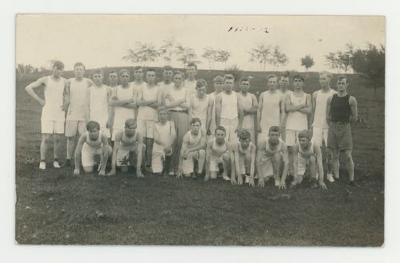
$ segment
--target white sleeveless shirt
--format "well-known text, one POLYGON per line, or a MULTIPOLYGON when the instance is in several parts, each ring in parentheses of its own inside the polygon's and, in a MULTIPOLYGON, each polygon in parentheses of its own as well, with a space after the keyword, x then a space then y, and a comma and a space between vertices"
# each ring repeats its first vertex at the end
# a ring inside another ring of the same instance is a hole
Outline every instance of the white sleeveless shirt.
POLYGON ((90 87, 90 112, 89 110, 90 120, 100 122, 102 126, 104 124, 103 123, 107 121, 108 117, 108 98, 110 91, 110 87, 106 85, 103 84, 100 88, 94 85, 90 87))
MULTIPOLYGON (((122 107, 116 106, 115 108, 114 106, 114 111, 115 117, 114 115, 115 120, 119 120, 122 123, 126 122, 124 121, 131 118, 135 118, 135 113, 133 109, 122 107)), ((124 88, 120 85, 118 85, 115 90, 115 96, 120 100, 124 100, 134 98, 134 89, 132 85, 128 85, 130 86, 124 88)), ((119 127, 117 128, 121 128, 123 127, 119 127)))
MULTIPOLYGON (((298 112, 300 111, 296 111, 294 112, 289 112, 287 118, 286 129, 298 131, 306 130, 308 128, 307 115, 306 113, 298 112)), ((292 104, 292 105, 296 106, 307 103, 306 102, 307 96, 307 94, 303 92, 301 97, 295 96, 294 92, 288 95, 292 104)))
POLYGON ((62 108, 63 102, 63 94, 66 80, 63 78, 59 78, 58 80, 54 80, 51 75, 45 78, 46 83, 44 89, 45 104, 42 109, 41 120, 60 121, 65 121, 65 114, 62 108))
POLYGON ((263 132, 268 132, 268 130, 264 130, 272 126, 279 126, 280 124, 280 103, 282 99, 282 93, 277 90, 274 91, 276 92, 272 92, 268 90, 268 91, 263 92, 261 95, 263 99, 262 109, 261 114, 261 119, 260 121, 262 129, 264 127, 266 128, 261 130, 265 131, 263 132))
POLYGON ((202 126, 205 126, 207 117, 209 101, 209 95, 205 95, 202 99, 198 98, 197 95, 192 95, 191 100, 191 105, 190 105, 192 113, 192 117, 195 117, 200 119, 202 123, 202 126))
POLYGON ((88 86, 89 81, 87 78, 83 78, 83 79, 79 81, 74 78, 70 79, 70 103, 68 111, 67 120, 81 121, 89 119, 88 113, 89 115, 89 84, 88 86))
POLYGON ((315 102, 315 109, 314 116, 313 127, 326 129, 329 127, 326 118, 326 113, 327 101, 329 97, 336 93, 336 91, 332 89, 331 89, 327 92, 325 92, 321 90, 316 91, 315 102))
POLYGON ((221 118, 228 119, 232 120, 237 118, 238 116, 238 99, 237 94, 234 90, 229 94, 224 93, 226 92, 222 92, 220 93, 221 99, 221 118))

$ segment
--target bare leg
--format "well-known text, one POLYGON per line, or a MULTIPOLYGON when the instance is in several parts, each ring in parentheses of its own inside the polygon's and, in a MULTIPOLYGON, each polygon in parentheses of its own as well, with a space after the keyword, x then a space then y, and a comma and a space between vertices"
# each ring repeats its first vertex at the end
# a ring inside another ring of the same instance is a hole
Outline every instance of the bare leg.
POLYGON ((198 172, 200 175, 203 171, 205 162, 205 151, 203 150, 199 150, 198 168, 198 172))
POLYGON ((50 138, 51 135, 49 134, 42 134, 42 138, 40 146, 40 159, 41 161, 45 161, 46 159, 46 155, 48 147, 48 142, 50 138))
POLYGON ((282 158, 280 153, 275 153, 272 159, 272 163, 273 171, 275 182, 275 186, 279 186, 280 184, 280 178, 281 174, 280 173, 280 169, 282 158))
POLYGON ((349 174, 349 178, 350 182, 353 182, 354 180, 354 164, 352 156, 352 151, 350 150, 346 150, 345 153, 346 166, 348 174, 349 174))
POLYGON ((71 137, 67 137, 67 154, 66 159, 69 159, 70 160, 74 154, 75 142, 75 136, 71 137))
POLYGON ((339 153, 337 149, 331 149, 332 157, 332 171, 334 175, 334 176, 337 180, 339 177, 339 153))

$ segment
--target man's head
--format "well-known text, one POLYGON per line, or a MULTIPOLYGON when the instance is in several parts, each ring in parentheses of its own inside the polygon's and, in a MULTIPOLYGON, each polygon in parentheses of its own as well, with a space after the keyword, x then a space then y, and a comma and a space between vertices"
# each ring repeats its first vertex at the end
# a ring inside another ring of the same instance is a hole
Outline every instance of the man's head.
POLYGON ((119 73, 119 77, 121 85, 125 86, 129 83, 130 79, 130 72, 126 69, 121 69, 119 73))
POLYGON ((167 65, 168 66, 164 66, 163 71, 163 81, 166 83, 170 83, 172 81, 173 77, 173 69, 172 67, 167 65))
POLYGON ((125 129, 125 134, 127 137, 131 137, 134 136, 137 127, 137 123, 135 119, 131 118, 125 121, 125 126, 124 131, 125 129))
POLYGON ((192 63, 188 63, 186 67, 186 72, 188 79, 193 80, 197 74, 197 66, 196 64, 191 62, 192 63))
POLYGON ((109 84, 111 86, 116 86, 118 83, 118 73, 116 71, 112 71, 108 74, 109 84))
POLYGON ((301 130, 298 135, 298 139, 299 143, 302 148, 308 148, 308 146, 311 140, 311 135, 309 131, 307 130, 301 130))
POLYGON ((284 73, 284 74, 280 76, 279 81, 279 88, 283 91, 287 91, 285 90, 289 89, 290 82, 289 78, 290 74, 287 72, 284 73))
POLYGON ((166 109, 160 109, 158 113, 158 116, 159 122, 164 123, 168 120, 169 114, 168 110, 166 109))
POLYGON ((337 82, 337 92, 344 93, 348 91, 349 84, 349 80, 347 76, 339 76, 337 82))
POLYGON ((319 79, 320 85, 322 88, 329 87, 331 79, 332 79, 332 74, 326 71, 324 71, 319 73, 319 79))
POLYGON ((240 79, 239 87, 241 92, 246 93, 247 93, 250 87, 250 82, 249 78, 245 77, 240 79))
POLYGON ((280 132, 280 128, 277 126, 272 126, 269 128, 268 137, 269 137, 268 141, 271 146, 275 146, 279 144, 280 132))
POLYGON ((53 76, 57 78, 60 77, 64 69, 64 65, 63 62, 59 61, 54 61, 52 67, 52 72, 53 76))
POLYGON ((206 94, 207 88, 207 84, 206 80, 202 79, 199 79, 196 84, 196 88, 197 94, 198 97, 203 98, 206 94))
POLYGON ((174 74, 173 80, 176 87, 180 87, 181 86, 184 79, 184 75, 183 72, 179 71, 175 71, 174 74))
POLYGON ((302 90, 302 89, 304 85, 304 79, 303 77, 299 75, 295 75, 293 78, 293 86, 295 90, 302 90))
POLYGON ((190 122, 191 128, 191 130, 192 134, 197 135, 199 133, 201 126, 201 120, 198 118, 192 118, 190 122))
POLYGON ((100 69, 97 70, 96 69, 92 75, 93 82, 94 82, 96 86, 101 86, 103 82, 103 71, 100 69))
POLYGON ((78 62, 74 64, 74 72, 75 78, 79 78, 77 79, 83 78, 85 71, 85 67, 83 63, 79 62, 78 62))
POLYGON ((223 144, 225 141, 226 133, 226 129, 222 126, 218 126, 215 130, 215 139, 218 144, 223 144))
POLYGON ((146 75, 146 82, 151 85, 154 85, 156 82, 156 73, 155 69, 151 68, 149 68, 148 70, 147 68, 146 75))
POLYGON ((222 91, 224 87, 224 77, 220 75, 216 75, 218 76, 214 77, 213 81, 213 85, 216 92, 218 93, 222 91))
POLYGON ((100 126, 98 122, 93 121, 89 121, 86 126, 90 140, 97 140, 99 136, 100 126))
POLYGON ((144 73, 143 69, 144 68, 140 66, 136 66, 134 69, 134 80, 138 82, 142 82, 143 80, 144 73))
POLYGON ((240 144, 243 149, 247 149, 249 147, 251 139, 251 136, 249 131, 245 129, 243 129, 239 131, 239 136, 238 134, 240 144))
POLYGON ((228 93, 229 93, 233 90, 234 86, 234 78, 229 76, 226 76, 224 79, 224 91, 228 93))
POLYGON ((271 74, 267 76, 267 85, 269 90, 272 91, 276 90, 278 86, 278 81, 277 81, 278 79, 276 75, 275 74, 271 74))

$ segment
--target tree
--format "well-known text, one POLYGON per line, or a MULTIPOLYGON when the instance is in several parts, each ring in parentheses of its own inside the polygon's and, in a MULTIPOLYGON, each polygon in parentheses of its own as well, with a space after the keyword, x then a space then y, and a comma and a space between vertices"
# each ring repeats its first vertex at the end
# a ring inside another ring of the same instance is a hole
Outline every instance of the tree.
POLYGON ((364 77, 368 79, 372 82, 374 90, 376 96, 376 89, 385 85, 385 47, 381 45, 378 49, 375 45, 369 44, 367 49, 358 49, 354 51, 351 61, 351 65, 354 71, 364 77))
POLYGON ((170 63, 171 63, 174 52, 175 40, 172 38, 166 40, 164 40, 163 43, 159 49, 159 53, 162 58, 165 62, 170 63))
POLYGON ((175 52, 177 55, 177 60, 183 63, 183 67, 189 63, 193 62, 194 63, 200 63, 200 61, 199 60, 195 60, 197 59, 197 55, 194 49, 187 47, 185 47, 181 45, 177 45, 175 51, 175 52))
POLYGON ((202 57, 206 59, 207 60, 209 65, 209 69, 212 69, 215 61, 216 61, 217 50, 216 50, 212 48, 208 47, 209 48, 205 48, 203 52, 202 57))
POLYGON ((312 57, 309 55, 304 56, 306 57, 301 58, 301 65, 305 67, 306 69, 306 71, 314 65, 314 61, 312 57))
POLYGON ((339 51, 327 53, 329 54, 325 56, 328 66, 329 66, 333 69, 340 71, 344 71, 346 73, 348 72, 350 68, 352 63, 351 60, 353 56, 354 52, 354 47, 351 43, 347 43, 344 51, 339 51))
POLYGON ((259 44, 254 48, 253 48, 249 51, 250 57, 250 61, 253 62, 259 63, 262 68, 262 70, 265 70, 266 66, 267 62, 268 63, 271 51, 271 50, 270 46, 267 46, 263 44, 259 44))
POLYGON ((271 55, 271 57, 269 61, 270 64, 276 67, 278 67, 282 65, 286 65, 288 62, 288 57, 280 50, 279 46, 275 46, 271 55))
POLYGON ((218 62, 224 63, 225 67, 226 66, 226 62, 229 60, 230 56, 231 55, 229 51, 223 50, 221 49, 216 51, 215 61, 218 62))
POLYGON ((127 60, 135 64, 140 62, 144 67, 149 61, 150 63, 155 61, 159 58, 160 54, 158 50, 150 43, 146 43, 136 42, 135 47, 136 45, 135 49, 128 49, 128 54, 124 56, 123 57, 124 60, 127 60))

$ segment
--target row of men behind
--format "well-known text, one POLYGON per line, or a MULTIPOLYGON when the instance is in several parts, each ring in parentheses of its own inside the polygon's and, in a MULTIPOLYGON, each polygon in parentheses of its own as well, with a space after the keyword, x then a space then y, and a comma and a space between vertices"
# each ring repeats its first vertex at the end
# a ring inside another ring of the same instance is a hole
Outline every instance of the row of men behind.
MULTIPOLYGON (((88 120, 98 122, 101 136, 111 137, 114 147, 126 138, 126 120, 135 120, 138 130, 134 132, 141 138, 143 145, 144 166, 147 171, 158 172, 157 161, 159 157, 166 162, 164 170, 168 173, 180 176, 188 166, 191 171, 193 157, 187 158, 187 154, 206 148, 207 139, 194 149, 185 150, 186 143, 184 139, 189 129, 192 135, 187 135, 189 142, 195 141, 192 126, 200 124, 200 134, 217 139, 217 128, 224 128, 224 139, 228 144, 227 149, 234 149, 244 128, 249 134, 249 139, 254 145, 269 140, 271 127, 278 127, 281 140, 286 142, 290 160, 289 173, 295 175, 295 160, 299 154, 294 151, 301 146, 299 136, 305 130, 310 130, 310 145, 304 150, 299 151, 304 158, 307 149, 324 148, 327 144, 333 157, 328 167, 328 181, 334 181, 331 171, 338 178, 339 164, 338 157, 340 150, 345 153, 350 182, 354 182, 354 165, 351 157, 352 145, 350 121, 357 119, 357 101, 346 93, 350 81, 345 77, 340 77, 337 82, 337 93, 330 87, 331 75, 326 72, 320 74, 321 89, 317 91, 311 96, 303 91, 304 80, 302 76, 297 75, 293 77, 293 91, 289 90, 289 75, 284 75, 279 78, 275 75, 268 75, 267 80, 268 90, 261 94, 258 102, 255 95, 248 92, 251 82, 247 77, 239 80, 239 92, 233 91, 235 81, 232 75, 218 76, 213 79, 214 92, 206 95, 207 81, 195 79, 197 71, 196 65, 190 64, 186 68, 187 80, 182 71, 174 71, 170 66, 163 69, 163 81, 157 84, 155 69, 148 69, 144 75, 143 68, 137 67, 134 71, 134 81, 130 83, 130 75, 128 69, 109 73, 109 87, 103 84, 103 73, 99 70, 92 73, 92 80, 84 78, 85 67, 81 62, 74 65, 74 78, 66 80, 60 76, 64 65, 60 62, 55 62, 51 76, 44 77, 26 87, 27 92, 43 105, 41 124, 42 131, 41 156, 40 168, 45 169, 45 159, 48 140, 51 134, 55 135, 54 159, 53 166, 58 168, 58 134, 64 133, 64 124, 67 141, 67 157, 66 164, 69 165, 75 147, 75 135, 87 136, 86 124, 88 120), (44 86, 44 101, 32 89, 44 86), (167 116, 167 125, 161 125, 161 115, 165 112, 167 116), (166 140, 163 145, 158 142, 157 135, 166 140), (194 125, 192 120, 199 120, 194 125)), ((201 153, 194 155, 199 162, 198 168, 203 170, 203 160, 208 159, 206 154, 203 159, 201 153)), ((129 162, 128 155, 120 154, 118 165, 129 162)), ((320 150, 312 151, 317 163, 320 150)), ((320 184, 323 188, 323 172, 319 171, 320 184)), ((82 165, 85 158, 78 150, 74 156, 82 156, 82 165)), ((79 172, 80 160, 75 166, 75 173, 79 172)), ((87 140, 82 146, 91 144, 87 140)), ((116 173, 113 168, 111 174, 116 173)), ((223 171, 233 170, 228 168, 223 171)))

